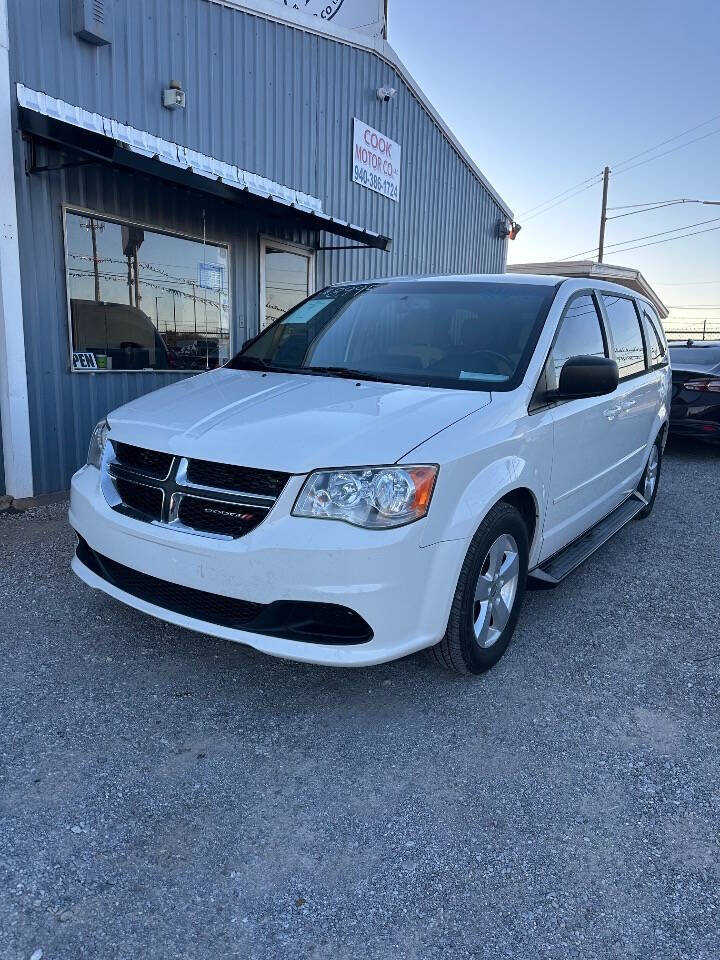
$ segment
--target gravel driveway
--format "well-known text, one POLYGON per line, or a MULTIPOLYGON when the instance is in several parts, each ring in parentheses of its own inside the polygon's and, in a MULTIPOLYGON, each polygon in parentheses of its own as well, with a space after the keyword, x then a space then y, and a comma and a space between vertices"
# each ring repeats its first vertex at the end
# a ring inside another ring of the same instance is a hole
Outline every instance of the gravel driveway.
POLYGON ((716 960, 720 955, 720 682, 720 451, 679 443, 668 449, 655 514, 625 530, 556 591, 529 593, 511 649, 494 671, 469 681, 439 672, 421 657, 352 672, 293 664, 154 621, 84 587, 68 570, 73 541, 62 504, 21 515, 0 515, 0 890, 0 957, 15 960, 121 960, 183 958, 423 960, 566 958, 716 960))

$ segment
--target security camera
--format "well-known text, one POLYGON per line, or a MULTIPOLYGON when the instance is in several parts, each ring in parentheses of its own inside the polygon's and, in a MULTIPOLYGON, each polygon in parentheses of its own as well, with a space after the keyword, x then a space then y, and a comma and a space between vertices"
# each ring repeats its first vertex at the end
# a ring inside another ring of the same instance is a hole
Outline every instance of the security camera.
POLYGON ((395 88, 388 86, 384 86, 377 89, 376 94, 378 99, 382 102, 388 102, 396 96, 397 91, 395 88))

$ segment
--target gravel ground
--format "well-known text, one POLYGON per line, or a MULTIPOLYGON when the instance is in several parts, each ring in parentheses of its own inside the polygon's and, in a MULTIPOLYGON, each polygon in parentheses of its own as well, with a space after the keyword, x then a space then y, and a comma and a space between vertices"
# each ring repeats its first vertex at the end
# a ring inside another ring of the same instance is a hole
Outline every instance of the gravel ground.
POLYGON ((439 672, 420 656, 376 668, 342 672, 284 662, 154 621, 84 587, 68 569, 73 544, 62 504, 20 515, 0 514, 0 635, 3 669, 0 685, 0 957, 7 960, 75 960, 161 960, 220 957, 437 960, 451 958, 537 958, 717 960, 720 955, 719 753, 720 450, 677 444, 668 448, 657 506, 650 520, 632 524, 556 591, 529 593, 513 644, 498 668, 470 681, 439 672))

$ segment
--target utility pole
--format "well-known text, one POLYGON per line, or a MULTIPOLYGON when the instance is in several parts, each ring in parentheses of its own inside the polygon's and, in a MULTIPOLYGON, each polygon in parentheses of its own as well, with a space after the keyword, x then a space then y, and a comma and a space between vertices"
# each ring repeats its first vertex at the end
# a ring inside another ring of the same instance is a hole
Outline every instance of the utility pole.
POLYGON ((598 263, 603 263, 604 243, 607 215, 607 204, 609 177, 610 171, 609 167, 605 165, 603 177, 603 183, 602 206, 600 224, 598 255, 598 263))
POLYGON ((96 227, 94 219, 91 217, 89 220, 91 234, 93 258, 94 278, 94 285, 95 301, 100 302, 100 292, 99 269, 97 244, 96 227))

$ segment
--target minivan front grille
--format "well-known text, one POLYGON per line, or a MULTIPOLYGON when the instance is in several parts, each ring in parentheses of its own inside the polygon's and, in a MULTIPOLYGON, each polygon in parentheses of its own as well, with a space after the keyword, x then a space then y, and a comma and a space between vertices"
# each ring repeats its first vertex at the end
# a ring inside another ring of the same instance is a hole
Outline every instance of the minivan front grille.
POLYGON ((270 511, 289 479, 289 474, 186 458, 113 441, 112 452, 104 466, 103 487, 107 500, 114 509, 141 521, 162 524, 201 535, 225 539, 235 539, 246 535, 261 523, 270 511))
POLYGON ((187 495, 183 496, 178 508, 178 520, 186 527, 205 532, 240 537, 248 533, 262 521, 267 513, 267 509, 215 501, 187 495))
POLYGON ((187 477, 191 483, 210 487, 219 488, 257 495, 277 498, 284 488, 290 475, 275 471, 253 469, 195 459, 190 459, 188 463, 187 477))
POLYGON ((158 479, 163 479, 168 476, 173 459, 172 455, 154 451, 120 442, 114 442, 113 445, 117 461, 128 468, 136 470, 158 479))
POLYGON ((118 477, 115 481, 115 486, 124 506, 134 514, 142 514, 142 519, 159 522, 162 518, 163 493, 162 489, 118 477))

